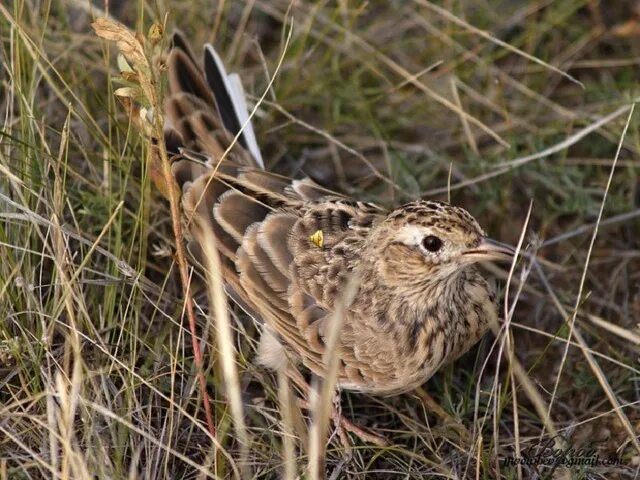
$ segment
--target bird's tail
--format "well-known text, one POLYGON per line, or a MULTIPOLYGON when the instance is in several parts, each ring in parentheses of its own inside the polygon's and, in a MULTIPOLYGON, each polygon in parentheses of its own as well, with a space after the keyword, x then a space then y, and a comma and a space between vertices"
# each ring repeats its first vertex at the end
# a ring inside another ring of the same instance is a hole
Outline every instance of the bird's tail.
POLYGON ((202 68, 182 35, 176 32, 172 39, 172 47, 166 60, 168 76, 168 94, 164 106, 165 126, 164 141, 172 162, 171 166, 174 179, 181 190, 181 201, 192 260, 202 261, 202 247, 199 240, 204 229, 214 234, 225 274, 225 280, 233 292, 242 292, 236 270, 237 251, 249 226, 264 219, 275 207, 289 200, 285 190, 290 187, 290 180, 265 171, 262 158, 250 120, 243 89, 238 74, 228 74, 219 56, 211 45, 205 45, 202 68))
POLYGON ((227 151, 227 158, 241 165, 264 169, 264 165, 249 116, 243 88, 239 76, 235 74, 228 74, 218 54, 210 44, 205 45, 203 63, 201 68, 181 33, 177 32, 173 35, 171 48, 167 61, 169 92, 164 107, 166 119, 165 132, 165 143, 170 154, 179 155, 184 149, 210 157, 212 161, 220 160, 227 151))

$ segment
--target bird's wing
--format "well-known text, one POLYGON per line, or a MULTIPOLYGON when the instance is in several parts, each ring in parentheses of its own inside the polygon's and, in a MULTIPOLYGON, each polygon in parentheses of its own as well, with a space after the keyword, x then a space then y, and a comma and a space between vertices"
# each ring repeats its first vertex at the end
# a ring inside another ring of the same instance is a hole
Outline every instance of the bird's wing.
POLYGON ((351 273, 357 264, 366 236, 366 229, 379 218, 380 212, 374 207, 349 201, 336 196, 313 199, 313 195, 319 196, 325 191, 309 182, 292 182, 282 177, 258 170, 238 168, 236 172, 211 172, 183 185, 183 205, 188 217, 193 217, 190 227, 195 238, 199 238, 197 228, 208 228, 215 234, 219 249, 225 262, 225 280, 239 298, 277 334, 284 344, 293 349, 310 369, 321 373, 324 348, 325 325, 351 273))

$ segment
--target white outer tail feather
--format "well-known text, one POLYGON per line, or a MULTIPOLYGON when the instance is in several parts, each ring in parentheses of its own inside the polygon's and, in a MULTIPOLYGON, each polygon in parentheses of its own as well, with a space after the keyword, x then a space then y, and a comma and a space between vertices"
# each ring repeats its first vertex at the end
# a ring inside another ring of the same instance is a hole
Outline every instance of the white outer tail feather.
MULTIPOLYGON (((246 102, 246 98, 240 77, 237 73, 231 73, 228 77, 234 87, 234 95, 232 95, 235 108, 237 108, 239 114, 238 116, 242 126, 249 118, 249 111, 246 102)), ((252 122, 249 120, 243 132, 249 149, 259 166, 264 169, 264 163, 257 141, 254 130, 252 126, 252 122)))
POLYGON ((249 150, 259 167, 264 169, 264 162, 258 145, 253 127, 250 120, 244 90, 239 75, 234 73, 228 74, 220 57, 211 44, 206 44, 205 49, 211 56, 214 60, 217 68, 221 74, 226 91, 231 99, 236 116, 239 121, 245 139, 249 150))

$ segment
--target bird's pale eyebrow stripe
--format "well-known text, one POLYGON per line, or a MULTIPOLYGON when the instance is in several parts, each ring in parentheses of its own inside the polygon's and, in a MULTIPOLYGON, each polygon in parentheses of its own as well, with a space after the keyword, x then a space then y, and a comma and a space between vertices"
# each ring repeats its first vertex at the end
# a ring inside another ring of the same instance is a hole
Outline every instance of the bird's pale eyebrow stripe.
POLYGON ((418 245, 422 240, 425 234, 424 230, 421 226, 413 225, 406 225, 400 229, 396 237, 398 241, 406 245, 418 245))

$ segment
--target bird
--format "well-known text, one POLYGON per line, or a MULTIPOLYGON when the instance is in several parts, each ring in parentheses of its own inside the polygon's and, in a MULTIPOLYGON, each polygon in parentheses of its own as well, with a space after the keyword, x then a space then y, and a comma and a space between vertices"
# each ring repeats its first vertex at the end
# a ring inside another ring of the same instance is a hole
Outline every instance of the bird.
POLYGON ((337 385, 339 389, 385 396, 405 393, 425 383, 433 374, 468 351, 498 319, 497 293, 478 267, 479 262, 513 261, 514 248, 489 238, 474 217, 464 208, 437 200, 418 199, 392 209, 332 191, 307 178, 293 179, 267 171, 251 121, 241 80, 237 74, 229 74, 213 45, 206 44, 200 64, 182 33, 175 32, 166 61, 168 91, 164 105, 165 122, 164 143, 170 155, 172 173, 181 193, 181 203, 189 236, 188 247, 195 264, 203 261, 202 231, 212 232, 220 256, 226 289, 232 299, 263 325, 257 353, 258 363, 276 371, 290 365, 322 377, 326 374, 326 344, 332 316, 341 307, 343 319, 334 354, 338 356, 337 385), (351 281, 356 291, 347 305, 340 300, 351 281))

